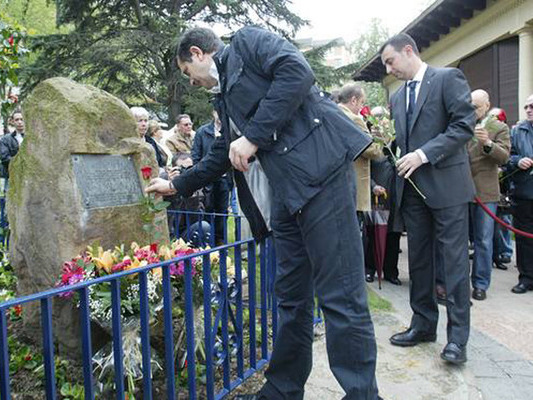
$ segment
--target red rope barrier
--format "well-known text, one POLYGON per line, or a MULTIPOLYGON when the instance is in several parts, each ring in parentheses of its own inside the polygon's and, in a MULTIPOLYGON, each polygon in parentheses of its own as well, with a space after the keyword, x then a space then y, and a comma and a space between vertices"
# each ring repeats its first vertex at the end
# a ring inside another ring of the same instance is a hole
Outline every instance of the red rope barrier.
POLYGON ((475 202, 493 219, 500 225, 513 232, 518 235, 520 235, 529 238, 533 238, 533 234, 531 233, 520 230, 510 225, 495 215, 476 195, 475 200, 475 202))

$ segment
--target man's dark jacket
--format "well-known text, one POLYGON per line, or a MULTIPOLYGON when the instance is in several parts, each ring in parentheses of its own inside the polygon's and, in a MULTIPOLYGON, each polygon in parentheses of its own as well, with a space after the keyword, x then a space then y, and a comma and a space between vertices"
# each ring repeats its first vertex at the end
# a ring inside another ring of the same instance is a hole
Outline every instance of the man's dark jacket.
POLYGON ((513 183, 512 195, 517 198, 530 200, 533 199, 533 175, 531 175, 533 169, 523 170, 517 171, 519 160, 524 157, 528 157, 533 159, 533 124, 528 121, 523 121, 513 127, 511 134, 511 153, 508 172, 513 174, 510 177, 513 183))
POLYGON ((188 173, 174 179, 173 183, 179 193, 190 193, 223 175, 231 166, 228 155, 230 141, 236 138, 230 130, 230 118, 241 133, 250 141, 258 146, 257 155, 273 190, 273 195, 278 197, 292 214, 297 212, 328 183, 328 179, 345 163, 358 157, 372 142, 349 118, 314 85, 315 78, 309 65, 301 53, 285 39, 260 28, 247 27, 238 31, 233 37, 230 44, 220 49, 214 56, 219 74, 221 93, 217 95, 216 105, 222 124, 222 137, 217 138, 208 155, 188 173))
POLYGON ((15 132, 7 134, 1 138, 0 143, 0 159, 1 161, 0 176, 4 178, 8 178, 8 170, 9 164, 12 158, 18 153, 19 149, 19 144, 16 138, 16 130, 15 132))

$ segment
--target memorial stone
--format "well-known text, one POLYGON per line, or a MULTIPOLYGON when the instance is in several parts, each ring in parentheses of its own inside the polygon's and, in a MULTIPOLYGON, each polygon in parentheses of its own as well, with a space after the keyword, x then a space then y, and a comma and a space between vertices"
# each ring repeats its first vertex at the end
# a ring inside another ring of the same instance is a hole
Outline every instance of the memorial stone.
MULTIPOLYGON (((99 243, 105 250, 124 243, 127 247, 132 241, 149 244, 150 238, 142 228, 140 199, 143 194, 144 183, 140 170, 142 166, 150 165, 155 176, 158 170, 153 149, 137 133, 136 123, 128 108, 122 101, 95 87, 78 84, 65 78, 52 78, 39 84, 25 102, 23 108, 26 124, 26 136, 18 154, 10 164, 10 178, 7 203, 11 234, 10 243, 11 261, 18 277, 19 295, 26 295, 52 288, 57 282, 63 263, 81 253, 88 245, 99 243)), ((54 331, 57 336, 60 351, 80 352, 78 316, 72 302, 54 299, 54 331)), ((40 337, 39 315, 36 305, 24 311, 24 325, 28 333, 40 337)), ((169 238, 165 213, 160 213, 157 217, 163 238, 169 238)))

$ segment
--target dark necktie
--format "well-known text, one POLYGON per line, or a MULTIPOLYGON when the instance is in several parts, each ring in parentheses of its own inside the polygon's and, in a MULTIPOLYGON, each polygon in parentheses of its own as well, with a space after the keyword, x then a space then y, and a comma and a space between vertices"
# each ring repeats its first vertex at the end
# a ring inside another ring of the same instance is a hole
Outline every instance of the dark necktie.
POLYGON ((409 133, 410 131, 412 114, 413 114, 416 103, 416 89, 417 81, 412 81, 407 84, 409 90, 408 95, 409 101, 406 114, 407 131, 406 134, 406 151, 409 152, 409 133))

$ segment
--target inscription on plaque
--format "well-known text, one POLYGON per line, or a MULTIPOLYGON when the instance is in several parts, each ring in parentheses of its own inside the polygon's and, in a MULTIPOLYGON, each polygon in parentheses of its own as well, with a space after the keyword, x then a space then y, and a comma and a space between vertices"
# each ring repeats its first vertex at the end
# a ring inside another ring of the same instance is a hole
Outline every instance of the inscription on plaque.
POLYGON ((87 209, 137 204, 142 196, 142 190, 138 175, 133 162, 130 156, 114 155, 72 154, 72 160, 74 173, 78 187, 82 195, 83 206, 87 209))

